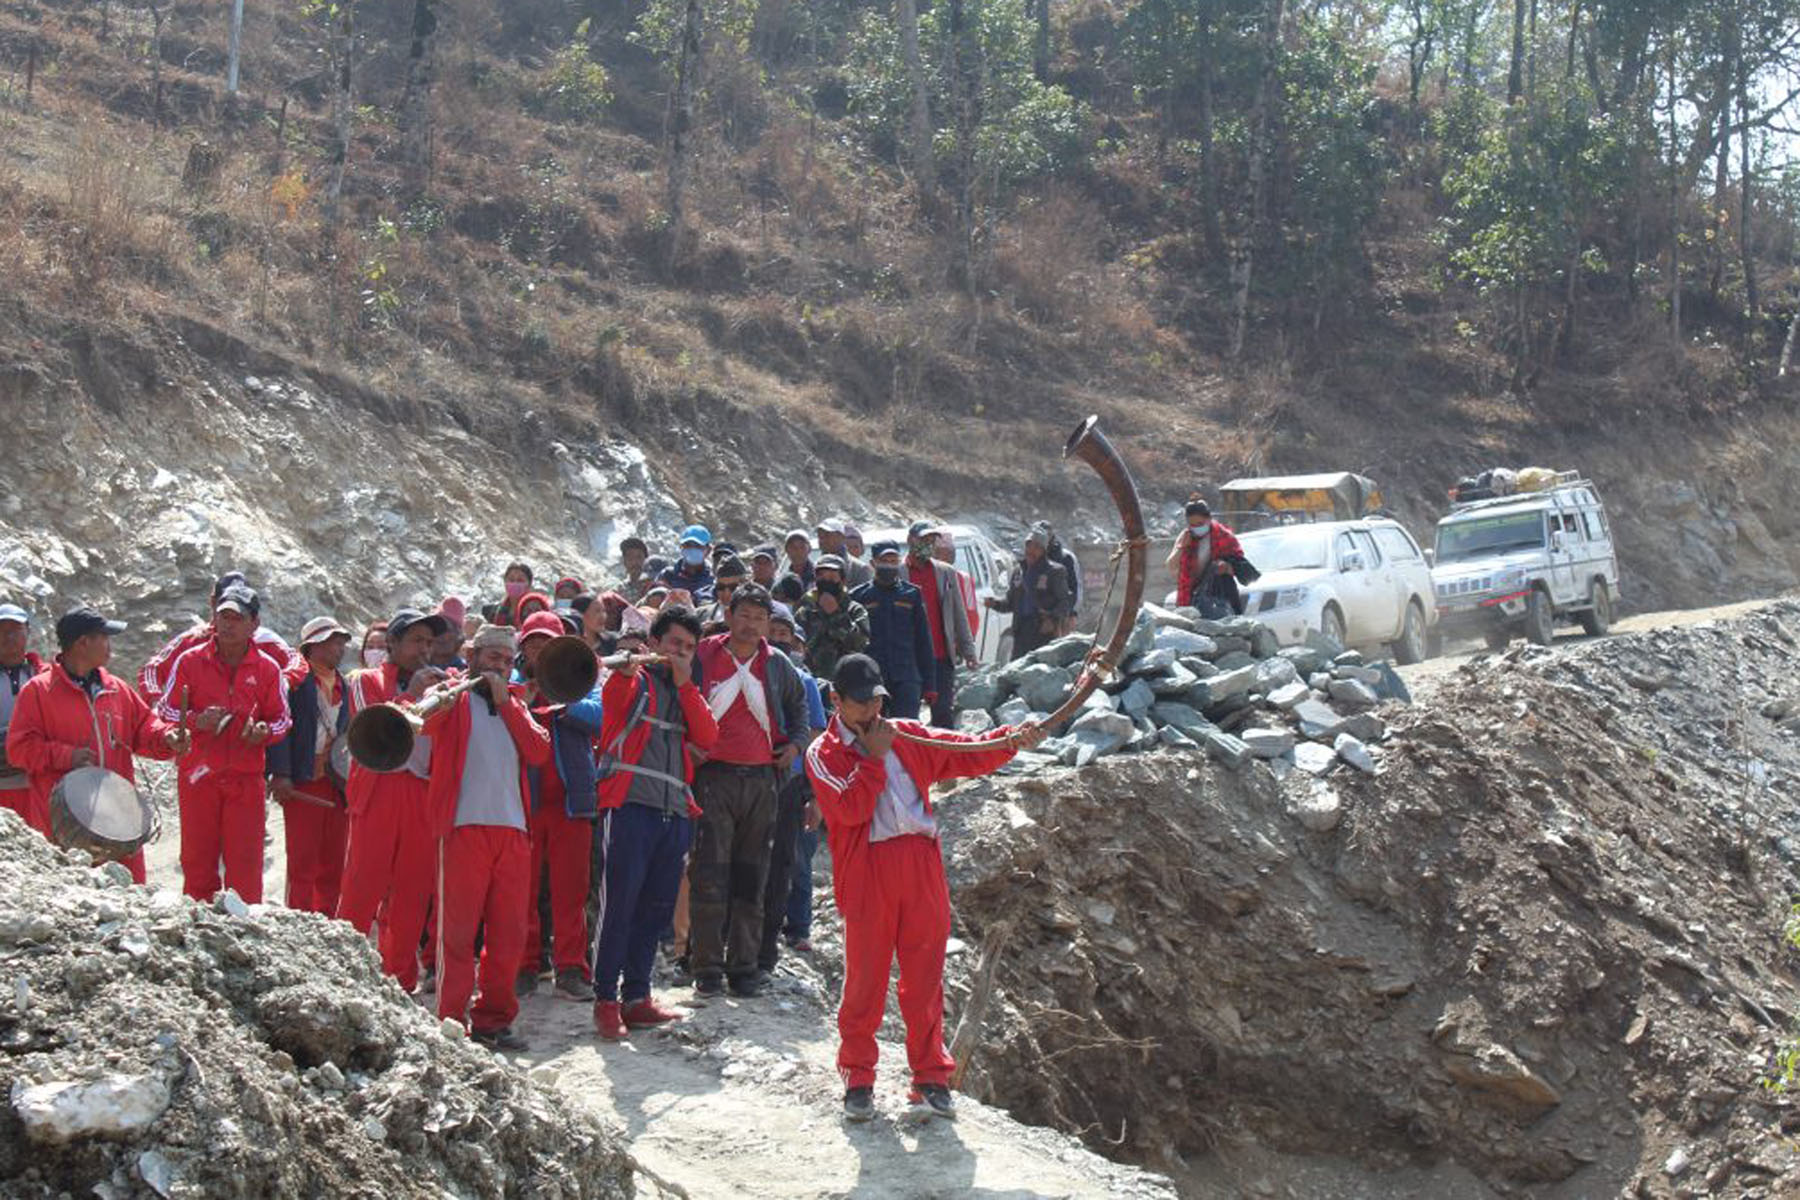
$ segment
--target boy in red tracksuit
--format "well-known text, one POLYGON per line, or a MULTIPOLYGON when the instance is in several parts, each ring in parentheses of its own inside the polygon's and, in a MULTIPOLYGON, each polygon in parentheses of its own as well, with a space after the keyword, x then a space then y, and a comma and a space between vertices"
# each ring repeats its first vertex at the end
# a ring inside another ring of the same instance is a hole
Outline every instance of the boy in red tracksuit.
POLYGON ((266 744, 286 738, 291 723, 283 674, 272 659, 251 647, 260 600, 247 586, 234 585, 224 590, 214 610, 213 635, 176 658, 159 711, 164 720, 179 721, 185 709, 187 727, 195 736, 195 746, 178 771, 181 859, 185 895, 207 901, 220 890, 220 861, 224 864, 224 883, 249 904, 261 902, 266 814, 264 773, 266 744))
POLYGON ((437 901, 437 967, 439 974, 439 1016, 467 1022, 473 1039, 494 1049, 523 1050, 527 1045, 510 1028, 519 1006, 514 980, 524 949, 531 852, 527 814, 527 767, 550 764, 551 735, 533 719, 524 702, 524 688, 506 684, 516 646, 512 628, 485 625, 472 640, 470 666, 486 683, 427 718, 423 732, 432 738, 430 805, 434 833, 440 838, 437 901), (479 932, 482 942, 478 993, 471 1012, 470 997, 476 990, 475 944, 479 932))
POLYGON ((845 977, 839 1015, 839 1067, 846 1083, 845 1114, 852 1122, 872 1119, 878 1031, 885 1012, 890 967, 898 954, 900 973, 898 991, 913 1082, 910 1102, 927 1115, 955 1116, 948 1083, 955 1065, 944 1044, 942 974, 952 915, 929 788, 940 780, 987 774, 1043 740, 1044 731, 1034 723, 1002 728, 982 739, 1001 738, 1005 743, 993 749, 960 749, 975 739, 908 721, 889 722, 880 716, 886 691, 877 663, 863 654, 841 658, 832 679, 839 710, 806 754, 807 770, 828 828, 836 902, 844 922, 845 977), (923 741, 899 740, 898 732, 923 741))
MULTIPOLYGON (((125 624, 107 619, 93 609, 83 607, 71 610, 57 622, 56 633, 61 652, 53 664, 28 680, 18 694, 6 738, 7 760, 28 772, 32 827, 49 836, 49 798, 57 783, 72 769, 97 765, 134 782, 133 755, 165 760, 187 753, 191 743, 187 732, 158 718, 129 684, 103 669, 111 658, 111 635, 125 631, 125 624)), ((123 860, 136 883, 145 883, 145 858, 141 849, 123 860)))
MULTIPOLYGON (((436 886, 437 850, 428 804, 432 741, 424 735, 415 739, 412 756, 401 769, 380 773, 353 761, 348 775, 347 800, 350 826, 337 915, 365 935, 381 913, 380 949, 384 970, 410 992, 419 985, 419 951, 436 886)), ((351 720, 364 708, 388 702, 408 707, 445 674, 425 665, 434 640, 449 628, 443 617, 408 608, 398 611, 387 624, 386 663, 352 673, 346 685, 351 720)))

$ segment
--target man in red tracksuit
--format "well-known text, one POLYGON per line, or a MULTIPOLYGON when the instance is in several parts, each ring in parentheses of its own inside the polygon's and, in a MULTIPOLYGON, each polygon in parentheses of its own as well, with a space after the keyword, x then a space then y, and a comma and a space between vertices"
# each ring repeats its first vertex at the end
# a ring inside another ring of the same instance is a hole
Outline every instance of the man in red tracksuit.
POLYGON ((10 808, 29 823, 33 824, 32 795, 29 776, 22 765, 9 760, 3 751, 11 718, 19 696, 27 682, 44 669, 40 657, 28 649, 29 616, 24 609, 12 604, 0 604, 0 808, 10 808))
POLYGON ((187 728, 195 735, 195 748, 178 770, 181 858, 185 895, 207 901, 220 890, 220 861, 224 863, 224 883, 249 904, 261 902, 265 824, 265 745, 285 739, 291 723, 282 671, 271 658, 251 648, 260 601, 250 588, 237 584, 224 589, 214 611, 212 636, 177 657, 159 711, 164 720, 179 721, 185 711, 187 728))
MULTIPOLYGON (((380 947, 384 970, 410 992, 419 985, 419 952, 436 885, 436 837, 429 818, 428 793, 432 745, 428 736, 415 739, 411 758, 401 769, 379 773, 352 761, 347 790, 350 827, 337 915, 366 935, 379 912, 381 919, 380 947)), ((408 608, 395 613, 387 625, 387 662, 351 674, 346 686, 351 718, 366 707, 386 702, 409 706, 445 675, 425 665, 434 640, 449 627, 444 618, 408 608)))
POLYGON ((440 838, 437 902, 438 1015, 467 1023, 474 1039, 494 1049, 523 1050, 527 1045, 510 1028, 519 1006, 514 980, 524 949, 531 852, 527 818, 527 766, 546 767, 551 757, 550 734, 533 719, 524 702, 524 688, 506 684, 515 646, 513 629, 486 625, 474 637, 470 652, 471 670, 486 682, 428 718, 422 731, 433 739, 430 792, 433 832, 440 838), (476 990, 475 948, 478 932, 482 942, 478 992, 471 1012, 469 999, 476 990))
POLYGON ((601 693, 598 681, 588 696, 567 704, 548 704, 537 690, 537 657, 548 641, 565 633, 563 623, 555 613, 533 613, 519 631, 520 663, 513 682, 521 684, 534 717, 551 735, 552 757, 548 766, 528 770, 531 837, 530 890, 527 907, 526 953, 521 962, 518 984, 522 995, 536 990, 538 953, 543 937, 539 913, 539 893, 547 862, 555 991, 569 999, 591 1001, 594 995, 588 983, 587 913, 593 837, 597 811, 593 740, 601 728, 601 693))
MULTIPOLYGON (((139 675, 139 689, 145 700, 153 706, 160 705, 172 675, 175 660, 183 653, 208 640, 213 634, 212 623, 199 623, 171 639, 145 664, 139 675)), ((253 621, 252 647, 272 660, 279 669, 286 670, 299 666, 299 657, 277 633, 253 621)), ((242 572, 232 571, 218 577, 211 592, 211 602, 215 607, 224 591, 231 586, 249 586, 242 572)))
MULTIPOLYGON (((111 635, 125 631, 125 624, 109 620, 89 607, 70 610, 57 622, 56 633, 61 652, 51 666, 28 680, 18 694, 6 738, 7 761, 24 769, 29 776, 31 826, 49 836, 49 798, 57 783, 72 769, 97 765, 134 782, 133 755, 166 760, 187 752, 191 743, 187 732, 158 718, 128 683, 103 669, 111 658, 111 635)), ((144 857, 141 849, 124 860, 135 882, 145 883, 144 857)))
POLYGON ((832 682, 839 710, 806 755, 807 770, 828 828, 836 903, 844 922, 845 976, 839 1014, 839 1067, 846 1083, 845 1114, 852 1122, 872 1119, 877 1046, 875 1036, 885 1013, 890 968, 898 954, 900 973, 898 990, 913 1084, 910 1101, 923 1115, 955 1116, 948 1084, 955 1065, 944 1044, 942 974, 952 915, 929 789, 936 781, 990 773, 1045 737, 1036 723, 999 729, 981 740, 1003 739, 995 749, 961 749, 975 739, 908 721, 889 722, 880 715, 886 692, 878 665, 866 655, 849 655, 839 661, 832 682))

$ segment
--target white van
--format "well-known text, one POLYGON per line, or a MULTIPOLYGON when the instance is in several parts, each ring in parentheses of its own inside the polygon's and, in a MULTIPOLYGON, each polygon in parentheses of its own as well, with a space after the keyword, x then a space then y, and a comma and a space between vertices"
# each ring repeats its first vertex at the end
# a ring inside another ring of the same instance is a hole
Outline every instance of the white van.
POLYGON ((1239 534, 1245 556, 1261 574, 1246 595, 1245 614, 1274 631, 1282 645, 1303 644, 1309 631, 1321 632, 1345 647, 1391 644, 1394 659, 1403 664, 1419 663, 1426 655, 1436 615, 1431 599, 1432 577, 1427 559, 1405 528, 1389 518, 1371 517, 1363 520, 1301 522, 1239 534))
POLYGON ((1602 636, 1609 630, 1620 588, 1617 561, 1608 518, 1592 483, 1568 473, 1547 489, 1460 504, 1438 523, 1433 578, 1442 634, 1481 636, 1491 649, 1501 649, 1519 632, 1537 645, 1551 644, 1558 622, 1576 621, 1589 635, 1602 636))
MULTIPOLYGON (((1015 565, 1015 556, 994 542, 983 530, 971 525, 951 524, 937 526, 954 539, 955 566, 973 581, 976 598, 976 617, 975 636, 978 658, 982 664, 1004 664, 1012 657, 1012 615, 986 609, 983 601, 988 598, 1005 600, 1015 565)), ((864 531, 864 545, 869 548, 882 541, 894 541, 904 549, 907 542, 907 528, 864 531)))

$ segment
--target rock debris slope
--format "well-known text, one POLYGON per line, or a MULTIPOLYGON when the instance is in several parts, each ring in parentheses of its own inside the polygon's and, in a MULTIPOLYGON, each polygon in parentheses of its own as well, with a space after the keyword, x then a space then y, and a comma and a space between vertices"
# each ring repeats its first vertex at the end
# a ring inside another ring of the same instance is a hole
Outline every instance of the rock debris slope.
POLYGON ((131 886, 122 868, 73 866, 9 812, 0 814, 0 1073, 0 1190, 10 1196, 280 1197, 287 1196, 611 1198, 632 1195, 631 1167, 614 1134, 432 1018, 381 976, 376 956, 348 925, 272 907, 248 910, 229 893, 214 907, 131 886))
MULTIPOLYGON (((1757 1085, 1797 1013, 1796 957, 1780 937, 1800 882, 1800 682, 1794 672, 1800 605, 1787 601, 1734 621, 1477 660, 1443 681, 1423 704, 1381 708, 1390 730, 1374 777, 1339 763, 1319 778, 1248 762, 1235 771, 1194 749, 1107 757, 1078 772, 1057 767, 966 784, 941 804, 962 936, 1005 946, 976 1087, 1025 1118, 1080 1131, 1131 1158, 1176 1167, 1218 1148, 1352 1159, 1369 1171, 1453 1163, 1499 1193, 1542 1195, 1793 1195, 1800 1186, 1800 1160, 1784 1133, 1800 1126, 1794 1103, 1757 1085), (1325 784, 1342 799, 1336 827, 1310 822, 1294 791, 1325 784)), ((959 999, 975 973, 968 955, 951 987, 959 999)))

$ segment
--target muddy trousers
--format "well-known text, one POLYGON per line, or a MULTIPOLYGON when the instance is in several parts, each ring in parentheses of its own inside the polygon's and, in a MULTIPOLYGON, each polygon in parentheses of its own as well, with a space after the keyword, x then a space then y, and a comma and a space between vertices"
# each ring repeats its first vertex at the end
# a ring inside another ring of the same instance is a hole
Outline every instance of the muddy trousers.
POLYGON ((248 905, 262 902, 263 857, 266 822, 265 785, 260 775, 224 775, 210 773, 195 781, 184 774, 178 776, 178 798, 180 821, 180 861, 184 882, 184 895, 208 901, 221 889, 220 865, 223 860, 223 886, 233 889, 248 905))
POLYGON ((456 827, 439 843, 437 968, 439 972, 439 1017, 463 1021, 476 1033, 494 1032, 510 1027, 519 1009, 515 980, 526 945, 525 929, 530 882, 531 845, 525 831, 503 826, 470 825, 456 827), (481 939, 478 992, 477 985, 476 940, 481 939))
POLYGON ((633 1002, 649 997, 658 938, 673 914, 694 824, 687 816, 629 802, 603 812, 600 834, 604 857, 595 922, 592 977, 597 1000, 633 1002))
POLYGON ((540 902, 547 867, 553 967, 557 970, 576 969, 586 973, 588 966, 587 905, 594 822, 567 816, 559 788, 532 813, 530 878, 531 892, 527 906, 526 954, 520 969, 527 970, 534 966, 543 941, 540 902))
POLYGON ((690 899, 689 965, 697 980, 717 980, 723 976, 748 982, 755 975, 762 938, 762 909, 777 814, 776 770, 772 765, 751 767, 709 762, 698 770, 694 783, 695 799, 704 812, 698 820, 689 867, 690 899))
POLYGON ((874 1085, 878 1053, 876 1035, 885 1013, 890 969, 897 956, 899 964, 898 1002, 905 1023, 907 1055, 914 1085, 947 1084, 955 1065, 944 1044, 942 975, 951 923, 949 896, 938 841, 921 835, 907 835, 872 843, 856 878, 844 878, 835 883, 844 917, 845 976, 838 1020, 840 1037, 839 1070, 848 1088, 874 1085))
POLYGON ((287 876, 286 905, 292 910, 330 914, 337 910, 349 828, 348 814, 342 806, 343 795, 329 779, 315 779, 293 785, 296 797, 283 803, 287 876))
POLYGON ((366 935, 379 911, 382 920, 380 947, 384 970, 410 992, 418 983, 421 938, 432 907, 436 879, 437 841, 429 825, 427 782, 403 771, 383 777, 380 790, 371 798, 365 810, 351 815, 345 867, 337 914, 366 935))
POLYGON ((762 905, 762 930, 758 961, 759 969, 773 971, 779 961, 781 936, 788 914, 788 902, 805 808, 811 798, 810 783, 805 774, 785 779, 779 793, 777 817, 762 905))

